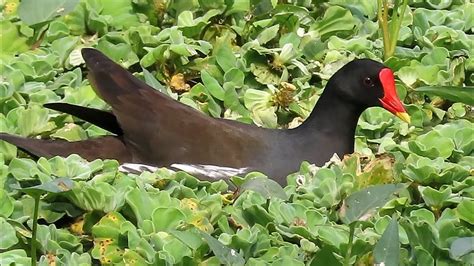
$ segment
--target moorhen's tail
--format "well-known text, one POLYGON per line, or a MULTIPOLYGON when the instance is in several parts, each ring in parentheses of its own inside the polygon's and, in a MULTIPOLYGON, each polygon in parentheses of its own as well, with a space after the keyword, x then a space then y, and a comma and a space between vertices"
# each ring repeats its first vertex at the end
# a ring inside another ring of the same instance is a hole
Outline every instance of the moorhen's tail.
POLYGON ((113 113, 97 109, 84 107, 70 104, 66 103, 48 103, 43 105, 44 107, 69 114, 91 123, 110 132, 122 136, 123 132, 114 114, 113 113))
POLYGON ((65 157, 74 154, 78 154, 83 158, 90 161, 97 159, 115 159, 122 163, 127 162, 132 162, 132 157, 124 143, 118 137, 112 136, 107 136, 94 139, 85 140, 81 141, 69 142, 65 140, 49 140, 26 138, 5 133, 0 133, 0 139, 8 142, 16 146, 28 154, 36 158, 41 157, 50 158, 56 156, 61 156, 65 157))

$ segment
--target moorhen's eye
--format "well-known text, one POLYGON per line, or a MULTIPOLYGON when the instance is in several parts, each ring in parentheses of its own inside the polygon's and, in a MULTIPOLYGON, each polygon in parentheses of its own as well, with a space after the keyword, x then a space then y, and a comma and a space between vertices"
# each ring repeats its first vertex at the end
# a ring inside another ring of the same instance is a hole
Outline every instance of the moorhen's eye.
POLYGON ((374 86, 374 82, 373 81, 370 77, 365 77, 367 78, 364 78, 363 82, 365 86, 369 87, 373 87, 374 86))

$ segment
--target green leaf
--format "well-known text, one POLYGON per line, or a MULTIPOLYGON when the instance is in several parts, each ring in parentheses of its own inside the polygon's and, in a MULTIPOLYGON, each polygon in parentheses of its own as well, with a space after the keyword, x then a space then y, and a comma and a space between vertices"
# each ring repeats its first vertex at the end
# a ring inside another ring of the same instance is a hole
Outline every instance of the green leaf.
MULTIPOLYGON (((124 204, 126 188, 116 188, 108 183, 102 182, 89 183, 83 182, 79 182, 75 184, 74 189, 70 192, 65 194, 68 198, 74 204, 83 209, 88 211, 97 210, 101 210, 105 212, 111 212, 111 211, 121 207, 124 204)), ((109 175, 108 178, 112 178, 109 175)))
POLYGON ((433 160, 425 157, 421 157, 417 155, 412 153, 407 157, 405 164, 405 168, 401 171, 412 180, 424 185, 429 185, 434 183, 439 184, 452 184, 453 181, 458 181, 462 180, 469 175, 469 171, 465 169, 459 165, 446 162, 441 158, 437 158, 433 160))
POLYGON ((200 5, 203 9, 219 9, 225 7, 225 3, 227 3, 223 0, 198 0, 200 5))
POLYGON ((474 225, 474 200, 470 199, 467 199, 460 202, 456 209, 456 213, 459 218, 471 224, 472 225, 474 225))
POLYGON ((250 190, 260 193, 263 197, 268 198, 276 197, 285 200, 289 199, 282 187, 278 183, 271 179, 265 178, 253 178, 241 184, 240 189, 241 191, 250 190))
POLYGON ((251 70, 254 75, 256 80, 260 83, 265 85, 268 84, 278 84, 280 81, 280 77, 275 73, 271 70, 269 66, 261 64, 253 64, 252 62, 251 66, 251 70))
POLYGON ((451 101, 456 102, 461 102, 470 105, 474 105, 474 87, 472 86, 461 87, 457 86, 422 86, 424 87, 419 87, 415 89, 415 91, 426 94, 431 95, 438 96, 451 101))
POLYGON ((194 21, 192 12, 188 10, 181 12, 178 17, 177 25, 181 27, 190 26, 194 26, 196 23, 194 21))
POLYGON ((0 252, 0 261, 2 265, 13 265, 11 264, 18 265, 31 265, 31 258, 28 257, 24 249, 15 249, 13 250, 4 251, 0 252))
POLYGON ((277 36, 279 29, 279 25, 277 24, 263 30, 257 37, 258 42, 262 45, 268 42, 277 36))
POLYGON ((213 117, 217 118, 221 117, 221 113, 222 111, 221 107, 213 98, 209 98, 207 104, 208 104, 207 107, 208 111, 213 117))
POLYGON ((67 178, 57 178, 52 181, 44 183, 39 185, 27 187, 23 187, 17 186, 12 185, 11 187, 22 191, 30 195, 37 195, 47 193, 60 193, 69 191, 74 187, 74 183, 71 179, 67 178))
POLYGON ((450 157, 455 148, 454 142, 450 139, 441 135, 438 131, 431 131, 427 133, 418 137, 414 140, 408 142, 408 146, 410 150, 419 155, 425 156, 432 159, 438 158, 440 157, 445 159, 450 157))
POLYGON ((356 22, 352 15, 350 11, 342 7, 338 6, 330 6, 326 11, 322 20, 314 24, 314 29, 318 34, 318 36, 322 36, 326 37, 330 35, 335 34, 337 32, 354 30, 352 29, 356 26, 355 22, 356 22))
POLYGON ((116 212, 110 212, 102 217, 99 222, 93 225, 92 232, 95 238, 109 238, 116 239, 120 236, 121 232, 121 227, 126 221, 124 217, 120 213, 116 212))
POLYGON ((79 0, 43 0, 39 1, 33 0, 21 0, 19 7, 18 12, 20 19, 29 25, 33 25, 49 21, 53 19, 57 16, 61 16, 68 13, 74 9, 79 2, 79 0))
POLYGON ((133 264, 138 265, 145 265, 147 264, 147 260, 142 257, 137 251, 131 250, 126 250, 123 254, 123 262, 127 265, 133 264))
POLYGON ((442 188, 439 190, 429 187, 425 187, 419 186, 418 188, 422 195, 423 199, 428 206, 440 209, 444 206, 443 205, 452 195, 452 191, 451 187, 445 186, 447 187, 442 188))
POLYGON ((418 265, 434 265, 434 259, 431 253, 422 247, 417 246, 416 248, 415 246, 415 251, 416 261, 418 265))
POLYGON ((63 38, 69 35, 70 33, 68 26, 64 22, 57 20, 51 22, 48 29, 46 33, 46 36, 47 40, 51 42, 58 39, 63 38))
POLYGON ((132 26, 136 26, 140 25, 139 20, 137 15, 133 9, 132 0, 101 0, 100 3, 102 7, 100 14, 109 16, 114 19, 108 19, 106 23, 119 29, 124 29, 128 28, 132 26))
POLYGON ((212 96, 219 100, 223 101, 225 92, 223 88, 214 77, 211 76, 208 71, 204 70, 202 71, 201 72, 201 78, 206 88, 210 93, 212 96))
POLYGON ((170 207, 160 207, 153 210, 152 218, 153 224, 156 232, 163 231, 167 231, 171 229, 176 229, 177 226, 182 223, 185 218, 184 213, 180 210, 176 208, 170 207))
POLYGON ((244 84, 245 74, 240 70, 236 68, 231 68, 227 70, 227 71, 224 75, 224 81, 227 83, 231 83, 233 87, 242 87, 244 84))
POLYGON ((48 112, 47 110, 36 105, 34 105, 29 108, 25 109, 21 107, 14 109, 7 114, 7 118, 11 121, 17 121, 17 131, 20 135, 25 136, 34 135, 49 129, 53 126, 48 124, 48 112))
POLYGON ((336 255, 334 254, 337 254, 337 249, 330 245, 325 245, 315 253, 313 260, 312 260, 310 265, 313 266, 323 265, 342 266, 343 264, 338 259, 336 255))
MULTIPOLYGON (((14 209, 14 199, 8 195, 6 190, 0 190, 0 202, 2 202, 2 204, 0 207, 0 216, 8 218, 13 213, 14 209)), ((1 174, 1 169, 0 172, 1 174)))
POLYGON ((316 232, 314 234, 316 235, 325 243, 338 248, 340 250, 341 246, 349 242, 349 232, 345 230, 350 228, 345 228, 333 226, 323 226, 319 227, 318 225, 316 232))
POLYGON ((59 62, 63 65, 67 65, 71 53, 77 45, 80 39, 79 37, 71 37, 67 37, 61 38, 52 42, 51 44, 51 48, 59 57, 59 62))
POLYGON ((266 128, 276 128, 278 124, 277 123, 277 116, 274 109, 273 108, 270 108, 266 109, 256 109, 252 110, 252 118, 256 125, 262 126, 266 128))
POLYGON ((171 234, 188 246, 193 250, 197 250, 203 244, 203 240, 202 239, 194 230, 192 231, 184 231, 170 230, 170 234, 171 234))
POLYGON ((215 52, 216 60, 219 65, 224 71, 224 72, 228 72, 230 69, 235 67, 236 65, 236 60, 237 60, 232 50, 230 43, 223 41, 221 41, 219 46, 217 46, 216 50, 213 52, 215 52))
POLYGON ((398 228, 398 224, 396 219, 392 218, 392 219, 387 227, 384 232, 380 239, 375 246, 374 251, 374 259, 376 264, 381 264, 389 266, 395 266, 399 265, 400 259, 400 244, 398 228))
POLYGON ((23 52, 29 49, 29 47, 27 44, 27 38, 21 36, 17 29, 17 28, 14 24, 7 20, 2 20, 0 23, 0 30, 1 34, 0 43, 0 55, 12 55, 23 52))
POLYGON ((456 260, 460 260, 461 258, 462 257, 470 253, 474 252, 474 237, 461 237, 463 238, 458 238, 452 242, 451 246, 449 251, 450 257, 456 260))
POLYGON ((468 128, 462 128, 455 133, 454 140, 457 149, 463 151, 464 155, 468 155, 471 154, 474 149, 474 138, 472 138, 472 137, 474 133, 474 128, 470 127, 466 127, 468 128))
POLYGON ((237 252, 237 251, 226 246, 221 243, 221 242, 205 232, 199 231, 201 235, 202 239, 203 237, 207 243, 212 251, 219 259, 222 264, 227 265, 232 265, 237 266, 246 264, 245 263, 245 261, 241 254, 237 252))
POLYGON ((141 229, 143 220, 151 220, 153 212, 157 207, 162 206, 174 206, 178 204, 177 201, 170 199, 169 193, 165 192, 157 193, 146 193, 145 189, 140 189, 136 187, 129 191, 126 195, 126 199, 127 203, 132 210, 138 222, 138 225, 141 229))
POLYGON ((265 14, 269 12, 274 9, 274 5, 272 1, 270 0, 250 0, 250 9, 255 16, 257 16, 265 14))
POLYGON ((270 92, 252 89, 247 89, 244 96, 244 101, 245 105, 249 110, 258 109, 268 109, 272 104, 272 96, 270 92))
POLYGON ((78 141, 82 140, 87 139, 87 135, 83 128, 77 125, 73 124, 67 124, 66 126, 60 129, 53 134, 49 135, 52 137, 66 140, 71 141, 78 141))
POLYGON ((36 163, 33 160, 24 158, 25 159, 15 158, 10 162, 8 171, 12 174, 15 179, 19 181, 23 180, 27 180, 31 179, 31 174, 33 170, 37 169, 36 163))
POLYGON ((370 187, 354 193, 345 199, 343 204, 340 210, 340 214, 342 221, 346 224, 350 224, 355 221, 366 220, 373 216, 377 208, 381 207, 387 203, 390 200, 394 193, 403 188, 405 186, 402 184, 389 184, 385 185, 378 185, 370 187))
POLYGON ((0 236, 0 249, 4 250, 9 248, 17 243, 18 243, 18 239, 16 236, 16 232, 15 228, 11 225, 2 217, 0 217, 0 228, 2 229, 2 233, 0 236))

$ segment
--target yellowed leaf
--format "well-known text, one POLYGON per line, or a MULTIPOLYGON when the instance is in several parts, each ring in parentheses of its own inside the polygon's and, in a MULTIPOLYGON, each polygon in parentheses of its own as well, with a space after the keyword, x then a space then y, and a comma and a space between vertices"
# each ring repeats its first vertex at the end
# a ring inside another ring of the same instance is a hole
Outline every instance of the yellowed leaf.
POLYGON ((180 92, 185 92, 190 90, 190 85, 186 83, 184 75, 182 73, 178 73, 172 76, 169 84, 173 91, 180 92))

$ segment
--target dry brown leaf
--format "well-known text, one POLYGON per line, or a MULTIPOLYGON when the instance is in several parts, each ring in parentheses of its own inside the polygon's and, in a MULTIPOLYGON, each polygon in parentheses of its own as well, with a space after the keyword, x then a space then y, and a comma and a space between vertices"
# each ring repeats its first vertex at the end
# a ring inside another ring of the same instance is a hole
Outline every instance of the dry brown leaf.
POLYGON ((190 90, 190 85, 185 82, 185 78, 183 74, 182 73, 178 73, 172 76, 169 84, 173 91, 178 92, 185 92, 190 90))

